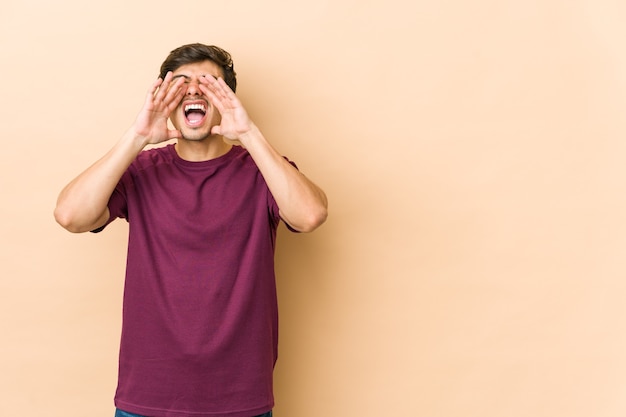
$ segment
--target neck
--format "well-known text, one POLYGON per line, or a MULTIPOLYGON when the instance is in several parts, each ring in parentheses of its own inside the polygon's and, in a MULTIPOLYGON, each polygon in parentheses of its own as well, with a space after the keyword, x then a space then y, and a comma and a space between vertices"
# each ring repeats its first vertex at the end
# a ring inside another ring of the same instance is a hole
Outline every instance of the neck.
POLYGON ((232 145, 228 144, 220 137, 211 137, 201 140, 195 140, 179 139, 175 146, 176 151, 181 158, 188 161, 195 162, 205 161, 217 158, 227 153, 231 149, 232 145))

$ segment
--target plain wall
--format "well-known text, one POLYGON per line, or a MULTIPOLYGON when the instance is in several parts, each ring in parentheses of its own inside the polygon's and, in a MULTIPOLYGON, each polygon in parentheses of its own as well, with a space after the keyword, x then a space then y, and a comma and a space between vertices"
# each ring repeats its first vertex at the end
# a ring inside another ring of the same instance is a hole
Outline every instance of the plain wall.
POLYGON ((127 224, 118 220, 101 235, 69 235, 54 222, 52 213, 59 190, 112 146, 133 121, 166 53, 185 42, 217 43, 233 54, 240 84, 238 95, 271 142, 327 191, 331 205, 329 221, 313 234, 293 235, 281 226, 276 258, 281 312, 280 358, 276 370, 276 417, 353 416, 501 417, 528 416, 606 417, 626 415, 626 262, 626 164, 626 47, 626 3, 615 0, 437 1, 365 0, 188 2, 140 1, 6 0, 0 6, 1 101, 0 203, 0 415, 12 417, 113 416, 127 224))

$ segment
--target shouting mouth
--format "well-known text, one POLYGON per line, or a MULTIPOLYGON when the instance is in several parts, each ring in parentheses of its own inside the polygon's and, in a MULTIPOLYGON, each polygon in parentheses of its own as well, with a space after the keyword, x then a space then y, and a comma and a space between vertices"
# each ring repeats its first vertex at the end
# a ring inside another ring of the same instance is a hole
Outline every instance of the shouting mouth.
POLYGON ((207 110, 205 102, 189 102, 184 105, 183 109, 186 123, 190 126, 197 126, 201 124, 206 117, 207 110))

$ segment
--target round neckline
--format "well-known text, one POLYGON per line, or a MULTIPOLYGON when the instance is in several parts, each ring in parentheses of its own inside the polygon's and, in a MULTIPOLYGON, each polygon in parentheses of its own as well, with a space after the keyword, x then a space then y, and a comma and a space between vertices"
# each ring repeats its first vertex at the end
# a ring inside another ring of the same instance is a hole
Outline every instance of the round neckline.
POLYGON ((233 145, 226 153, 222 155, 212 159, 201 161, 191 161, 183 159, 178 153, 175 148, 175 144, 171 144, 167 146, 167 147, 175 163, 178 165, 191 168, 201 168, 210 167, 214 166, 219 165, 233 158, 237 154, 237 150, 238 146, 233 145))

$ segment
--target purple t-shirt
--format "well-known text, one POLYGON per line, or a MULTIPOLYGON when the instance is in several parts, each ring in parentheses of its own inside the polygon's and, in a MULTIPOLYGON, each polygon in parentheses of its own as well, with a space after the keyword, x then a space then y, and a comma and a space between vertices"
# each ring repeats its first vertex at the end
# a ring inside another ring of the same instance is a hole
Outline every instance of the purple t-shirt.
POLYGON ((225 155, 209 161, 191 162, 180 159, 173 145, 141 152, 123 176, 109 201, 110 221, 117 217, 126 218, 129 224, 129 245, 123 307, 123 319, 116 407, 129 412, 156 417, 248 417, 265 413, 273 407, 272 375, 277 355, 278 322, 274 264, 274 248, 279 216, 278 207, 255 163, 245 149, 235 146, 225 155))

